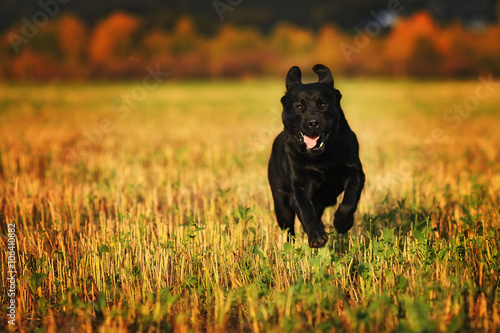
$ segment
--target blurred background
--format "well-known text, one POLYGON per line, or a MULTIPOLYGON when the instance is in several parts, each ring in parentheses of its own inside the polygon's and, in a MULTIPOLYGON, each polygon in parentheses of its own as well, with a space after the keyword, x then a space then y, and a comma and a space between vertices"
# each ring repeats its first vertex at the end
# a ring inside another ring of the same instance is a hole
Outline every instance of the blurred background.
POLYGON ((0 80, 38 81, 123 79, 144 77, 146 66, 156 64, 170 72, 171 78, 283 76, 291 65, 310 67, 318 61, 330 66, 335 74, 359 76, 468 77, 475 77, 481 74, 500 75, 500 6, 497 0, 458 1, 436 0, 419 1, 401 0, 315 0, 307 1, 223 0, 178 0, 174 1, 146 0, 105 1, 93 0, 84 1, 54 0, 27 1, 1 0, 0 5, 0 80))

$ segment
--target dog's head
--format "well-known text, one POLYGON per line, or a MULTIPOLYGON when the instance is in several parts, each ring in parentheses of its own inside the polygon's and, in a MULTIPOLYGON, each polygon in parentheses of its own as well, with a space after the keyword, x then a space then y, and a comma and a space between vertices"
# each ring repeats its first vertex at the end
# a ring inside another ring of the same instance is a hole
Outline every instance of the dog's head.
POLYGON ((299 151, 315 154, 322 153, 335 135, 340 121, 343 115, 340 105, 340 100, 342 96, 338 90, 334 88, 334 81, 329 68, 320 64, 313 66, 313 70, 318 76, 318 82, 306 84, 301 83, 301 72, 299 67, 295 66, 290 69, 286 78, 286 92, 281 101, 283 108, 282 118, 285 129, 292 141, 299 151))

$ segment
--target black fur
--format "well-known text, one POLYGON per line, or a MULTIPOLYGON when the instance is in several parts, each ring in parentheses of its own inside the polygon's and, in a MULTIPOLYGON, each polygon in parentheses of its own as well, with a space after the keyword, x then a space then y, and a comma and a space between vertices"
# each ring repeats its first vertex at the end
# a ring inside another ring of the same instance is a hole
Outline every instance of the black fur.
POLYGON ((334 86, 334 80, 328 67, 318 64, 312 67, 319 79, 316 83, 302 84, 301 79, 301 70, 295 66, 290 69, 286 78, 286 92, 281 100, 283 107, 282 117, 284 129, 274 141, 268 168, 268 177, 273 196, 277 220, 280 227, 288 230, 290 237, 295 235, 294 222, 297 215, 308 237, 310 247, 323 247, 328 239, 321 218, 326 207, 335 205, 339 195, 344 191, 344 197, 335 214, 334 225, 338 233, 345 233, 353 226, 354 216, 364 183, 365 177, 359 157, 359 146, 355 133, 350 129, 340 105, 341 94, 334 86))

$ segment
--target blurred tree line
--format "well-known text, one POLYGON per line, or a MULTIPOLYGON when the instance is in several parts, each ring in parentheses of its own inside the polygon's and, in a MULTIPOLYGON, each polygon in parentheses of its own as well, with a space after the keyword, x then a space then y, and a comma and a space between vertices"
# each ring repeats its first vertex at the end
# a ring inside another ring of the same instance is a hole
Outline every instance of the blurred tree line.
POLYGON ((417 12, 409 16, 400 17, 388 27, 374 20, 361 23, 351 33, 327 23, 315 29, 304 28, 285 23, 278 23, 266 32, 254 28, 237 26, 224 22, 217 31, 209 35, 202 33, 190 16, 182 16, 168 29, 150 26, 140 17, 119 10, 92 26, 87 26, 79 17, 72 14, 60 14, 39 27, 33 36, 26 36, 26 23, 19 22, 8 28, 0 44, 0 80, 58 80, 115 79, 134 78, 144 76, 146 66, 157 65, 171 73, 172 77, 238 77, 283 75, 291 65, 310 67, 319 62, 330 66, 336 74, 357 75, 408 76, 439 77, 446 76, 470 77, 483 73, 500 74, 500 22, 478 30, 467 29, 458 21, 443 26, 436 23, 428 12, 417 12))
POLYGON ((140 16, 146 29, 156 27, 171 30, 180 16, 188 15, 196 24, 198 31, 204 35, 212 35, 218 32, 221 24, 220 18, 215 11, 215 2, 226 4, 234 8, 223 15, 223 22, 239 26, 251 27, 267 34, 280 22, 292 22, 300 26, 310 27, 316 30, 333 21, 341 30, 351 31, 354 26, 370 18, 370 10, 378 11, 388 7, 391 2, 399 2, 403 8, 401 15, 409 16, 419 11, 426 10, 440 23, 446 24, 455 20, 461 20, 467 26, 479 20, 487 24, 495 22, 498 16, 495 10, 499 0, 421 0, 417 1, 407 0, 278 0, 114 0, 91 0, 81 1, 59 0, 37 0, 33 1, 3 0, 0 3, 0 31, 4 31, 20 20, 24 16, 30 16, 44 7, 53 6, 57 2, 62 10, 78 14, 85 24, 92 27, 118 9, 140 16))

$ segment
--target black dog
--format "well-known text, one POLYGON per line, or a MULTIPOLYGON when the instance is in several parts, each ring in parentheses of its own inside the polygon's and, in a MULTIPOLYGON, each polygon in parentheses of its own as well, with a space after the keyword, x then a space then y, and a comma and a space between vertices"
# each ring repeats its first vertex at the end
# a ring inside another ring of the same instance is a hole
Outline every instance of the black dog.
POLYGON ((321 218, 325 208, 336 204, 337 198, 344 191, 344 197, 335 214, 334 225, 338 233, 346 233, 353 225, 355 212, 364 185, 365 177, 359 157, 359 146, 355 133, 350 129, 340 105, 341 94, 334 86, 334 80, 328 67, 318 64, 312 68, 319 78, 317 83, 301 84, 301 70, 295 66, 290 69, 286 78, 286 92, 281 101, 283 108, 282 118, 285 130, 280 133, 274 141, 268 168, 268 177, 272 192, 275 206, 275 212, 279 226, 283 229, 288 229, 289 236, 295 236, 294 223, 296 214, 308 236, 309 246, 314 248, 323 247, 328 239, 321 218))

